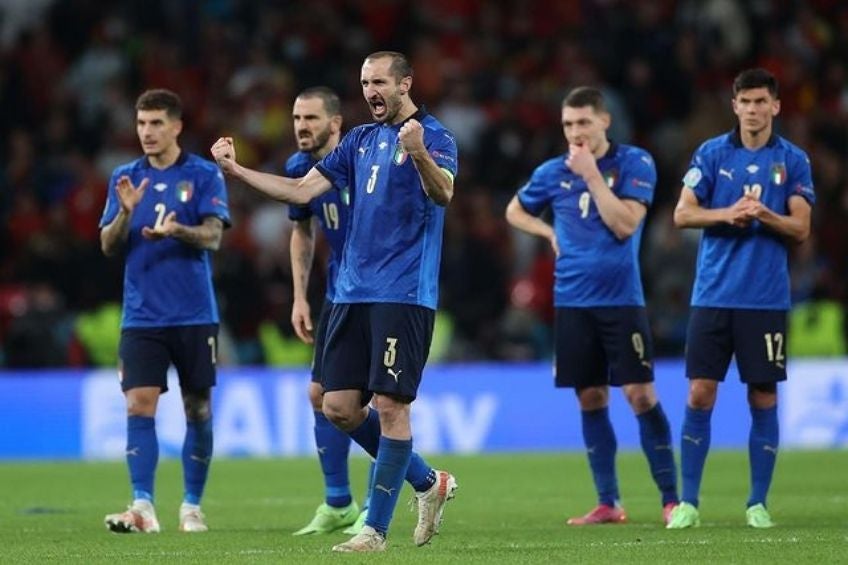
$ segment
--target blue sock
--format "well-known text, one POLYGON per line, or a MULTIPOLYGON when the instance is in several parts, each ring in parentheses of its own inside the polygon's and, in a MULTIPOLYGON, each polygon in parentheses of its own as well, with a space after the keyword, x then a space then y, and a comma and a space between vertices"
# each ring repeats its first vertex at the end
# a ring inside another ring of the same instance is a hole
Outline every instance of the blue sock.
POLYGON ((213 451, 213 437, 212 418, 202 421, 188 421, 182 452, 182 459, 184 479, 184 502, 191 504, 199 505, 207 479, 213 451))
POLYGON ((313 413, 315 418, 314 435, 325 486, 325 501, 329 506, 340 508, 348 506, 352 501, 349 482, 348 463, 348 458, 351 440, 350 436, 333 425, 321 411, 313 413))
POLYGON ((669 422, 659 402, 657 402, 653 408, 637 416, 639 425, 641 445, 648 461, 652 476, 661 493, 662 505, 678 502, 677 489, 677 472, 674 459, 669 422))
POLYGON ((779 426, 776 406, 766 409, 758 409, 751 406, 752 422, 749 438, 749 450, 751 481, 751 493, 747 503, 748 507, 758 504, 766 505, 766 499, 772 478, 776 460, 779 441, 779 426))
POLYGON ((617 447, 617 441, 608 414, 608 407, 599 409, 581 412, 583 436, 592 473, 600 504, 614 506, 619 498, 619 494, 615 469, 615 458, 617 447))
POLYGON ((158 461, 159 449, 154 417, 138 416, 128 416, 127 423, 127 441, 126 456, 133 492, 133 499, 141 499, 153 501, 155 472, 158 461))
POLYGON ((369 467, 367 479, 367 485, 365 495, 362 506, 362 510, 367 510, 370 505, 370 502, 372 494, 374 481, 374 477, 376 468, 376 462, 372 460, 369 467))
POLYGON ((365 523, 385 536, 388 530, 399 496, 409 464, 412 451, 412 440, 397 440, 381 437, 379 443, 378 457, 376 463, 373 492, 365 523))
POLYGON ((406 478, 416 492, 424 492, 431 488, 437 479, 436 472, 432 467, 428 465, 420 455, 413 451, 411 457, 406 478))
POLYGON ((683 485, 682 492, 682 500, 697 507, 699 503, 699 491, 706 459, 709 450, 711 435, 711 426, 710 422, 712 409, 700 410, 686 406, 681 442, 681 472, 683 485))
POLYGON ((379 420, 379 415, 376 410, 369 408, 367 418, 355 429, 350 431, 348 434, 354 441, 364 449, 366 453, 376 460, 381 436, 381 428, 379 420))
MULTIPOLYGON (((369 408, 368 415, 361 425, 349 433, 350 437, 366 451, 370 456, 376 460, 381 439, 381 430, 378 411, 369 408)), ((436 471, 431 467, 416 453, 412 453, 406 478, 417 492, 423 492, 430 488, 436 481, 436 471)))

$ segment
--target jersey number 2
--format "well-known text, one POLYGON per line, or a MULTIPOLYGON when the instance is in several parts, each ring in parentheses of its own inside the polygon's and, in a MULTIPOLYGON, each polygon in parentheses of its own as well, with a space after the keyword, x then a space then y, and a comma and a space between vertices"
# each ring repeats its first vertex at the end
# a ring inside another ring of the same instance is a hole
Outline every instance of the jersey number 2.
POLYGON ((164 203, 157 203, 154 207, 155 212, 157 213, 157 217, 155 222, 154 229, 159 229, 164 225, 164 221, 167 211, 166 207, 164 203))

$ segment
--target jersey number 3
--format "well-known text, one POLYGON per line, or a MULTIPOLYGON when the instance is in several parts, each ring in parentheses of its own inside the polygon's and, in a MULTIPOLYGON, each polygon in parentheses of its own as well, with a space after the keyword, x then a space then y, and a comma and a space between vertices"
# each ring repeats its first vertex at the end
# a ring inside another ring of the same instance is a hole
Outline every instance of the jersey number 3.
POLYGON ((374 192, 376 185, 378 172, 380 168, 380 165, 371 165, 371 174, 367 181, 366 188, 366 193, 370 194, 374 192))

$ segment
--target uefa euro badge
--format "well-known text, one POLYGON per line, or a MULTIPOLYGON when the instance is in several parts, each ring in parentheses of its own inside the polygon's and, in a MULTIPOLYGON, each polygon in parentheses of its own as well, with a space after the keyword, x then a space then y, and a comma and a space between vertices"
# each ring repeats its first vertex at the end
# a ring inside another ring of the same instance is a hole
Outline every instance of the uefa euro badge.
POLYGON ((190 181, 181 181, 176 185, 177 189, 177 197, 180 202, 185 203, 189 202, 192 197, 193 193, 193 183, 190 181))
POLYGON ((404 164, 407 158, 408 154, 403 148, 399 140, 396 145, 392 160, 394 164, 399 166, 404 164))
POLYGON ((786 180, 787 175, 786 170, 784 163, 774 163, 771 167, 771 179, 774 184, 779 185, 783 184, 786 180))

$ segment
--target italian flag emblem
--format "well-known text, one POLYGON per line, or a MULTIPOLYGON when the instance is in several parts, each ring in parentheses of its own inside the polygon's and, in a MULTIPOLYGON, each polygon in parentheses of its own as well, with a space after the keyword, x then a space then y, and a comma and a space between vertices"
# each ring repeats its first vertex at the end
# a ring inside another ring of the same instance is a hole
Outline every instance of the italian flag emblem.
POLYGON ((606 171, 603 173, 603 177, 607 185, 611 190, 615 185, 618 179, 618 171, 614 169, 612 170, 606 171))
POLYGON ((406 161, 408 154, 403 148, 399 141, 396 145, 392 160, 395 165, 402 165, 406 161))
POLYGON ((193 192, 193 185, 191 181, 182 181, 177 184, 177 196, 178 200, 182 203, 186 203, 192 198, 193 192))
POLYGON ((772 165, 771 170, 771 179, 774 184, 779 185, 783 184, 786 180, 786 169, 784 163, 777 163, 772 165))

